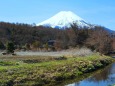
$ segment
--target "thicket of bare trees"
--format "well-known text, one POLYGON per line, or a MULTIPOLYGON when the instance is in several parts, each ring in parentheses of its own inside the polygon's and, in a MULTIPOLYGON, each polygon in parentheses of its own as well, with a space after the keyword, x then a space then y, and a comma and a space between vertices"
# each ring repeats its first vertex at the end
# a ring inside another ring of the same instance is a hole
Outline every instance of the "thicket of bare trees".
POLYGON ((12 41, 15 45, 15 49, 16 48, 20 49, 24 47, 28 50, 31 49, 36 49, 44 47, 48 49, 48 48, 52 48, 53 50, 57 50, 66 49, 70 47, 80 47, 85 46, 91 48, 93 50, 97 50, 95 51, 99 52, 103 54, 107 54, 106 53, 111 50, 111 39, 108 33, 104 29, 104 27, 98 26, 93 27, 93 29, 90 29, 86 27, 80 27, 75 24, 71 25, 71 28, 63 29, 56 29, 47 27, 43 27, 41 26, 37 27, 32 25, 24 24, 18 24, 20 23, 14 24, 2 22, 0 22, 0 48, 3 49, 4 49, 4 47, 8 41, 12 41), (55 43, 51 46, 48 45, 48 41, 50 40, 54 40, 55 43))
POLYGON ((98 26, 95 27, 95 28, 89 36, 89 37, 86 41, 87 48, 88 47, 92 49, 92 50, 96 50, 96 51, 101 53, 102 54, 106 54, 113 49, 112 48, 111 46, 112 46, 111 42, 111 38, 108 32, 104 30, 104 27, 98 26))

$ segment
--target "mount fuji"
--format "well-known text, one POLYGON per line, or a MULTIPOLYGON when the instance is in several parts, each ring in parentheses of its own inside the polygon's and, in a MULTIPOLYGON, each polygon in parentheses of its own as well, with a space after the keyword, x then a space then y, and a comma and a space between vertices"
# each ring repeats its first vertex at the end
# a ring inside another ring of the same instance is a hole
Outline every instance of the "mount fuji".
POLYGON ((63 28, 67 28, 71 27, 71 24, 75 23, 80 27, 90 27, 91 25, 86 22, 86 21, 75 14, 73 12, 69 11, 62 11, 58 13, 52 17, 42 22, 37 24, 37 26, 42 26, 55 28, 59 28, 59 29, 63 28))

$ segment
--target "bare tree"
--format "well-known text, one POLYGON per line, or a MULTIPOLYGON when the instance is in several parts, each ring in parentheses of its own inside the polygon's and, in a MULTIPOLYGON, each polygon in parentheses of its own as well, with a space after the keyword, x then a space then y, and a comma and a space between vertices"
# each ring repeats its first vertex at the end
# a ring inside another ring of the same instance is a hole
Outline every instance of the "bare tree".
POLYGON ((86 44, 87 46, 91 48, 97 50, 95 51, 102 53, 100 54, 104 54, 109 53, 107 52, 111 50, 111 39, 107 31, 104 30, 104 27, 98 26, 97 25, 92 33, 91 33, 89 38, 87 39, 86 44))

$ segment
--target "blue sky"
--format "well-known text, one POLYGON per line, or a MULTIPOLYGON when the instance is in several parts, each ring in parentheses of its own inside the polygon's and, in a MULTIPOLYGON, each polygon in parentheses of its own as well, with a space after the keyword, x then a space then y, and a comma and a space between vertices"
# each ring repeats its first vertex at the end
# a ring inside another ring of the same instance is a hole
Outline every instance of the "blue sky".
POLYGON ((71 11, 73 12, 85 20, 89 23, 97 24, 100 25, 104 26, 113 30, 115 30, 115 0, 0 0, 0 21, 15 23, 17 22, 20 23, 25 23, 29 24, 42 22, 43 21, 51 17, 57 13, 61 11, 71 11))

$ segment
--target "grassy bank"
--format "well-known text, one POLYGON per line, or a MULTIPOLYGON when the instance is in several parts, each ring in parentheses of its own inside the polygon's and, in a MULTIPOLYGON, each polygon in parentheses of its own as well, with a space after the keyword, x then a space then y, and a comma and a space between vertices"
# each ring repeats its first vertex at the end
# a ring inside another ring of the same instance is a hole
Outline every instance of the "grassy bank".
POLYGON ((27 86, 37 86, 52 85, 60 82, 66 79, 71 79, 79 76, 85 73, 91 72, 95 70, 105 66, 111 63, 112 62, 112 58, 105 56, 101 56, 98 54, 93 54, 93 55, 82 57, 57 57, 53 58, 49 57, 46 59, 40 57, 40 58, 36 56, 35 58, 34 56, 34 60, 29 58, 29 62, 28 59, 24 59, 26 58, 25 56, 23 61, 22 57, 9 57, 7 60, 7 57, 1 59, 0 64, 0 85, 7 86, 14 86, 18 85, 27 86), (14 60, 12 58, 18 58, 14 60), (34 62, 35 60, 39 60, 35 62, 34 62))

